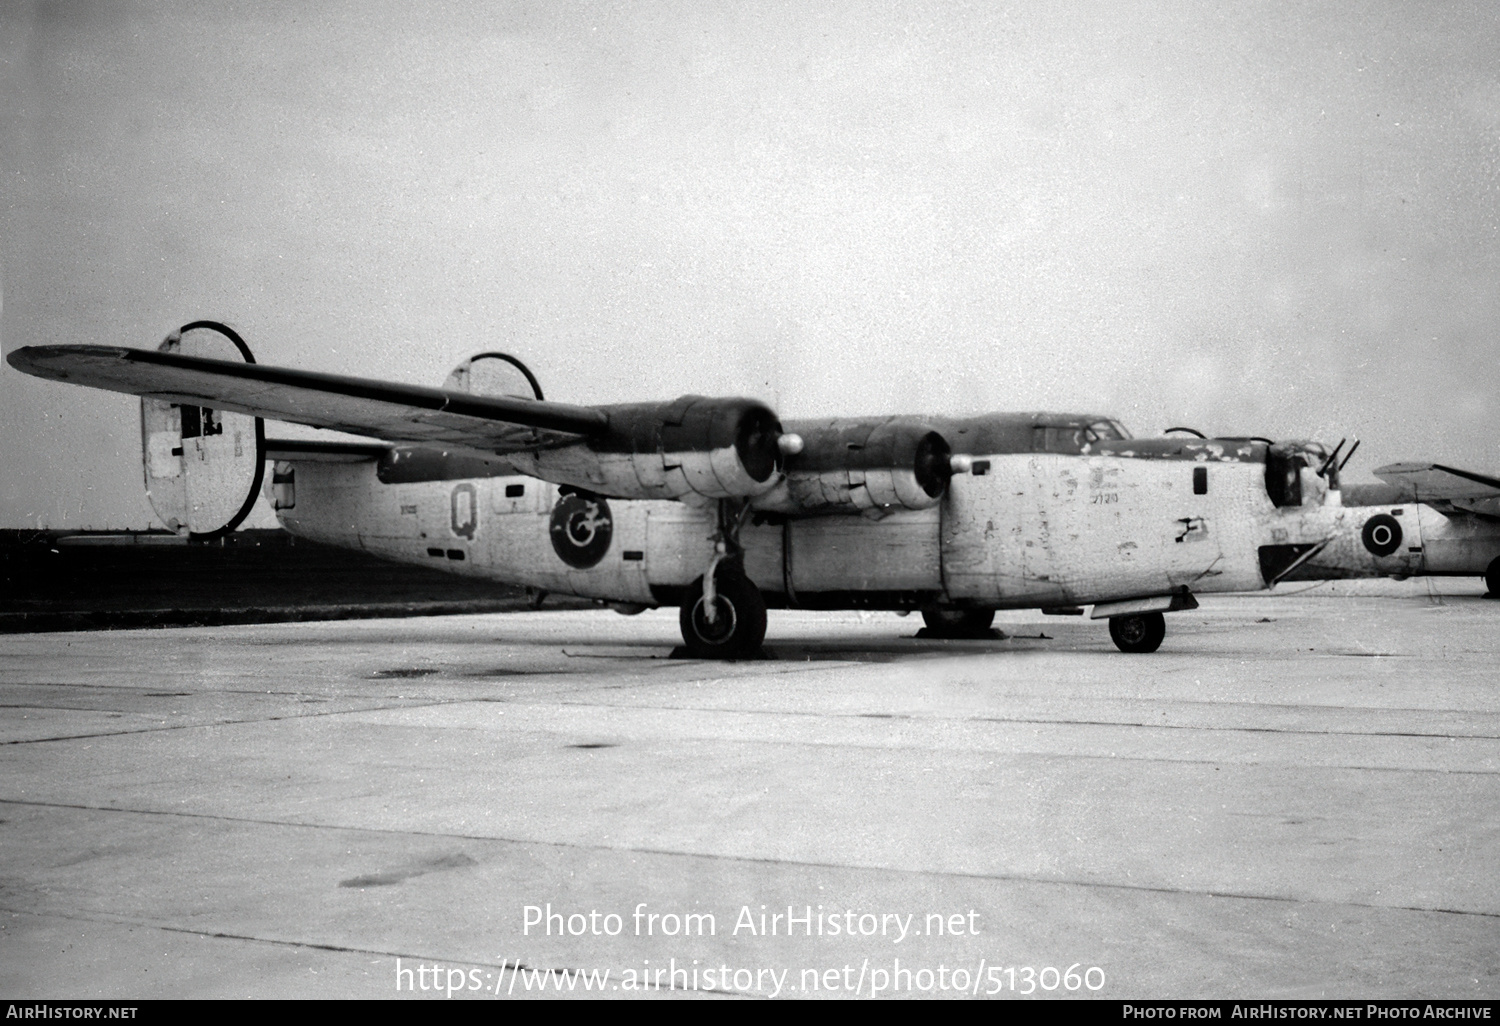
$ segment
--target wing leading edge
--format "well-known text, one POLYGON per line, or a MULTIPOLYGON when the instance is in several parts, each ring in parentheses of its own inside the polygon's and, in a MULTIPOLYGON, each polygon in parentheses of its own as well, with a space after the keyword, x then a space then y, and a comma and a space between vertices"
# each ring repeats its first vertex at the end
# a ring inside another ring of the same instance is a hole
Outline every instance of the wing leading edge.
POLYGON ((176 403, 213 408, 399 442, 448 445, 500 454, 559 448, 605 432, 610 420, 600 409, 546 401, 475 395, 463 392, 278 367, 111 346, 61 345, 18 348, 6 360, 15 369, 35 376, 176 403))

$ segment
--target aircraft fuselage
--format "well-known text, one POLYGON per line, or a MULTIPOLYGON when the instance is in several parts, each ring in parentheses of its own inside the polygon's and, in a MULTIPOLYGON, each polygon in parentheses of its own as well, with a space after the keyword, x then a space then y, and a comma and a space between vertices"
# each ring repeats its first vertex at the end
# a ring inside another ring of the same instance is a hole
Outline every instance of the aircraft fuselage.
MULTIPOLYGON (((941 504, 922 510, 798 517, 751 511, 740 533, 745 572, 775 607, 909 609, 943 605, 1007 608, 1069 606, 1180 592, 1254 591, 1267 585, 1257 548, 1273 535, 1301 545, 1327 537, 1328 526, 1321 507, 1278 509, 1267 496, 1265 463, 1029 453, 976 458, 975 474, 955 476, 941 504)), ((621 604, 675 605, 715 558, 716 509, 673 501, 598 499, 523 475, 383 484, 370 463, 295 463, 291 505, 277 511, 283 526, 296 535, 463 574, 621 604)))

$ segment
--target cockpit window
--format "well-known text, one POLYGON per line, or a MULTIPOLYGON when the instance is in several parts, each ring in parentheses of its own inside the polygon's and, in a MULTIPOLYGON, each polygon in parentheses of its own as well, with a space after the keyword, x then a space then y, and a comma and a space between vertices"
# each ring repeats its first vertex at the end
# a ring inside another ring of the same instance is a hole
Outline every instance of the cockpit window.
POLYGON ((1085 425, 1035 426, 1033 430, 1033 451, 1058 454, 1077 455, 1085 452, 1096 443, 1129 439, 1131 435, 1117 421, 1103 419, 1085 425))
POLYGON ((1095 441, 1108 441, 1125 440, 1132 437, 1128 430, 1118 421, 1106 419, 1094 422, 1087 430, 1092 433, 1094 437, 1088 440, 1095 441))
POLYGON ((1038 426, 1033 429, 1033 451, 1038 452, 1075 455, 1081 452, 1083 441, 1082 434, 1084 429, 1074 426, 1038 426))

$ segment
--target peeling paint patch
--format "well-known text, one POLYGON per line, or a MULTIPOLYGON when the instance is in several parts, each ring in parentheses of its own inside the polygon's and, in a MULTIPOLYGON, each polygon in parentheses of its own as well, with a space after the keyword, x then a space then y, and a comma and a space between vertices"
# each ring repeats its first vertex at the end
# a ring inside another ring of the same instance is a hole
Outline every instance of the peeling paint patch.
POLYGON ((1177 543, 1202 541, 1208 539, 1208 527, 1205 519, 1201 517, 1193 517, 1189 518, 1179 518, 1177 522, 1181 527, 1175 539, 1177 543))

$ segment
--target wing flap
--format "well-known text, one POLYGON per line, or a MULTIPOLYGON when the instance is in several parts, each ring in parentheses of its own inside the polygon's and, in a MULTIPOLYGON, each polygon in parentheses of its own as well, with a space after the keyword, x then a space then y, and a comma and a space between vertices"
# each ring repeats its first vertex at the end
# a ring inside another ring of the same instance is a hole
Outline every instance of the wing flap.
POLYGON ((546 401, 474 395, 441 389, 121 347, 64 345, 17 348, 6 359, 14 368, 36 376, 183 404, 207 407, 400 442, 449 445, 501 454, 566 446, 607 429, 608 417, 598 409, 546 401))

